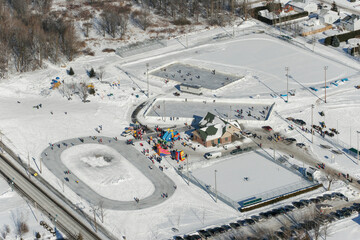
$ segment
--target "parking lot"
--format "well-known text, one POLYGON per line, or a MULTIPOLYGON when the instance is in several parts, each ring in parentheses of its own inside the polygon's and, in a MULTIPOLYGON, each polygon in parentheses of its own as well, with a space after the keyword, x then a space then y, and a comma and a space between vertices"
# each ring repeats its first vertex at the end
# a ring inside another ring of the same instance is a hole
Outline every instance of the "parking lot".
POLYGON ((233 239, 236 237, 248 238, 246 237, 257 237, 256 239, 263 237, 278 239, 288 239, 292 237, 304 236, 310 231, 316 232, 320 233, 320 228, 324 233, 324 228, 329 229, 334 222, 357 215, 360 211, 360 203, 349 202, 347 197, 341 193, 336 192, 329 194, 325 194, 306 199, 301 199, 294 201, 290 204, 272 209, 249 217, 241 219, 225 224, 205 229, 200 229, 195 233, 184 236, 174 236, 174 239, 211 239, 216 236, 226 239, 233 239))

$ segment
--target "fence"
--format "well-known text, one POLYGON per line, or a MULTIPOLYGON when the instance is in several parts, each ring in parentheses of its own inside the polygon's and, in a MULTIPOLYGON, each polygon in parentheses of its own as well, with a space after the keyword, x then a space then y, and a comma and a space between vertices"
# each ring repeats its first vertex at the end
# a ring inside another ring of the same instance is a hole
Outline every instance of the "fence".
POLYGON ((167 42, 165 41, 160 40, 156 39, 151 39, 149 40, 148 40, 141 42, 134 43, 120 48, 116 49, 116 54, 117 54, 122 57, 126 57, 135 55, 143 53, 149 51, 158 49, 167 46, 167 42))
POLYGON ((248 196, 238 202, 241 207, 244 207, 246 204, 248 207, 249 200, 253 200, 261 199, 260 201, 252 203, 255 204, 261 202, 268 201, 272 199, 293 193, 301 190, 315 186, 318 183, 312 183, 308 181, 301 181, 294 183, 290 184, 280 187, 273 189, 257 194, 248 196))
POLYGON ((210 196, 215 197, 217 196, 217 198, 226 204, 233 208, 237 210, 239 209, 239 204, 223 194, 219 192, 215 193, 215 189, 212 187, 206 184, 200 180, 196 178, 189 172, 189 174, 185 174, 181 171, 176 169, 174 170, 183 178, 206 191, 210 196), (189 179, 188 177, 189 175, 189 179))

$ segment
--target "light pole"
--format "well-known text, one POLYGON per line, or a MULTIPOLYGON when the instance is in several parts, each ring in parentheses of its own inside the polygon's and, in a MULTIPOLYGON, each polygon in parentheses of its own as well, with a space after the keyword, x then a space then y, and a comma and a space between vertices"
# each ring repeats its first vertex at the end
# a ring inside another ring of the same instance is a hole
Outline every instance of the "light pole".
POLYGON ((12 192, 14 189, 14 178, 13 176, 11 183, 12 192))
POLYGON ((187 168, 187 172, 188 186, 190 184, 189 175, 189 164, 188 157, 186 157, 187 164, 186 162, 187 168))
POLYGON ((312 104, 311 107, 311 130, 312 142, 313 144, 313 134, 314 136, 313 132, 314 134, 313 127, 313 114, 314 104, 312 104))
POLYGON ((286 72, 287 80, 287 93, 286 91, 287 98, 287 102, 286 100, 287 104, 289 99, 288 98, 289 93, 288 84, 288 75, 289 67, 285 67, 285 69, 287 73, 286 72))
POLYGON ((147 71, 147 95, 149 99, 149 94, 150 96, 149 91, 149 80, 148 73, 149 67, 149 63, 146 63, 147 71))
POLYGON ((216 176, 217 170, 213 171, 215 172, 215 189, 216 199, 216 203, 218 198, 217 189, 217 183, 216 176))
POLYGON ((56 213, 54 220, 54 227, 56 233, 56 227, 57 217, 58 215, 56 213))
POLYGON ((357 159, 359 163, 359 135, 360 131, 357 131, 357 159))
POLYGON ((328 68, 328 66, 324 66, 324 72, 325 86, 325 104, 326 102, 326 86, 327 88, 326 79, 326 71, 328 68))

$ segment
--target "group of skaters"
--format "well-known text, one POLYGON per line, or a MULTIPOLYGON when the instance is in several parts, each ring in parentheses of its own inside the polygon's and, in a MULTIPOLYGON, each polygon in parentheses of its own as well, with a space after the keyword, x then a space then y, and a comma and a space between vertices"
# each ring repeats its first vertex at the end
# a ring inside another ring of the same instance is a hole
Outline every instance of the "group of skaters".
POLYGON ((168 193, 163 193, 161 194, 162 198, 168 198, 168 193))
MULTIPOLYGON (((259 111, 259 112, 261 116, 257 116, 251 111, 254 111, 254 107, 249 107, 247 111, 246 112, 247 116, 250 117, 257 119, 255 120, 265 119, 266 117, 267 112, 269 108, 268 106, 267 106, 262 109, 264 110, 259 111)), ((244 117, 243 113, 243 109, 238 109, 234 111, 238 114, 235 116, 241 119, 245 118, 244 117)))

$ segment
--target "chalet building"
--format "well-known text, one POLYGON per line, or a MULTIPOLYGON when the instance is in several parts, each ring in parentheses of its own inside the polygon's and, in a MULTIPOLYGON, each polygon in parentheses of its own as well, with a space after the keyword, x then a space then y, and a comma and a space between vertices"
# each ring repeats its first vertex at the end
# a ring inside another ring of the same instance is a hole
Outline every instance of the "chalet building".
POLYGON ((232 121, 227 121, 211 113, 207 113, 207 114, 199 123, 200 128, 193 133, 193 141, 197 142, 207 147, 219 145, 224 145, 233 142, 238 139, 239 139, 241 127, 236 121, 230 122, 232 121))

